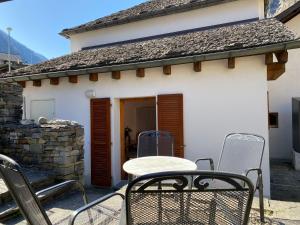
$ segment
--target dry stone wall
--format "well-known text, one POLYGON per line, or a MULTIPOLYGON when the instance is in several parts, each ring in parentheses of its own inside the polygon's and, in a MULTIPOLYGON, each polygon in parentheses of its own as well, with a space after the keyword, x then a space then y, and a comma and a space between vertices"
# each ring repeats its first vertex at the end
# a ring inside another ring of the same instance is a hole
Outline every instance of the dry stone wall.
POLYGON ((5 84, 0 84, 0 153, 11 157, 21 164, 37 167, 45 170, 49 170, 53 172, 57 179, 61 180, 74 179, 81 179, 83 174, 84 138, 84 130, 82 126, 75 122, 64 120, 43 121, 43 124, 35 124, 29 121, 21 121, 22 115, 22 104, 23 100, 21 87, 17 85, 5 84))
POLYGON ((22 119, 22 104, 23 100, 22 93, 22 87, 18 85, 8 84, 0 84, 0 124, 11 123, 16 123, 22 119))
POLYGON ((2 141, 1 142, 1 152, 15 159, 20 163, 37 167, 43 169, 53 171, 57 178, 62 180, 69 179, 76 179, 81 177, 83 173, 83 157, 84 135, 83 127, 74 122, 66 121, 50 121, 49 123, 41 125, 2 125, 0 131, 2 141))

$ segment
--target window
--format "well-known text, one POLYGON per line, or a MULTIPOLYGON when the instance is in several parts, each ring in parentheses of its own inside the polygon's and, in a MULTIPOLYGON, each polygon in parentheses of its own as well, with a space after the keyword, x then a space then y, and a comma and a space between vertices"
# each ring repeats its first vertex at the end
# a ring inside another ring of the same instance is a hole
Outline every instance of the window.
POLYGON ((278 128, 279 126, 278 117, 278 113, 276 112, 272 112, 270 113, 269 114, 269 127, 272 128, 278 128))

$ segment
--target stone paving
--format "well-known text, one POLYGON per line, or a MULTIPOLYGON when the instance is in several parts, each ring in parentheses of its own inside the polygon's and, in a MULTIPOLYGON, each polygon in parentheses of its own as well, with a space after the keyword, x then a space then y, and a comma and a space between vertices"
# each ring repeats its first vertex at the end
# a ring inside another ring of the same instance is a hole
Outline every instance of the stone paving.
MULTIPOLYGON (((44 206, 50 219, 53 224, 53 225, 58 224, 67 224, 67 220, 69 215, 75 210, 79 208, 84 205, 83 198, 82 200, 82 195, 78 192, 72 192, 60 198, 49 203, 44 206)), ((86 190, 86 191, 89 201, 90 202, 99 198, 107 194, 112 192, 112 190, 108 189, 100 189, 90 188, 86 190)), ((27 225, 26 221, 24 220, 22 216, 19 216, 15 218, 8 221, 4 223, 0 223, 0 224, 13 225, 27 225)))
POLYGON ((271 165, 271 198, 274 200, 290 201, 295 202, 300 202, 300 171, 295 171, 290 163, 282 162, 272 162, 271 165))
MULTIPOLYGON (((300 225, 300 200, 299 202, 300 191, 299 172, 292 170, 289 164, 272 164, 271 169, 272 198, 284 200, 286 201, 269 200, 265 199, 265 207, 266 225, 272 224, 277 225, 300 225)), ((76 209, 82 206, 83 202, 80 193, 74 192, 66 195, 52 202, 45 205, 46 209, 51 221, 55 224, 61 222, 76 209)), ((106 189, 102 189, 88 188, 87 192, 90 202, 108 193, 112 192, 112 190, 106 189)), ((254 199, 253 207, 250 218, 250 224, 252 225, 261 224, 259 220, 258 199, 254 199)), ((21 216, 4 223, 10 225, 16 224, 19 225, 25 225, 26 223, 21 216)), ((32 172, 34 173, 28 174, 31 180, 37 179, 39 173, 32 172)), ((117 202, 111 202, 112 205, 121 205, 120 198, 117 202)))
MULTIPOLYGON (((265 205, 266 225, 300 225, 300 203, 285 202, 275 201, 271 201, 265 200, 265 205)), ((50 203, 45 206, 48 215, 53 224, 67 224, 67 220, 68 216, 76 209, 84 205, 80 194, 73 192, 50 203)), ((87 193, 90 201, 92 201, 102 196, 111 192, 113 190, 103 189, 87 189, 87 193)), ((250 218, 250 225, 254 225, 261 224, 259 220, 258 200, 259 199, 255 198, 250 218)), ((26 223, 21 216, 20 216, 5 223, 5 224, 10 225, 26 225, 26 223)), ((109 203, 112 205, 121 205, 121 201, 119 198, 114 200, 115 202, 109 203)))

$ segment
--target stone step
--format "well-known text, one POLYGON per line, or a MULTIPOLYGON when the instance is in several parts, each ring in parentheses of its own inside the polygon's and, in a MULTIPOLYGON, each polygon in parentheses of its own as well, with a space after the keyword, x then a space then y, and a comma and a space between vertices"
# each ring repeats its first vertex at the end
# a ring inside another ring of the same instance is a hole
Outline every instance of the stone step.
MULTIPOLYGON (((22 168, 25 175, 28 179, 35 191, 37 191, 45 188, 54 184, 55 184, 55 178, 52 172, 47 171, 43 171, 39 169, 33 168, 22 168)), ((4 182, 0 176, 0 205, 4 203, 6 203, 12 201, 12 198, 4 182)))
MULTIPOLYGON (((6 222, 6 221, 11 219, 19 215, 20 213, 18 208, 14 201, 11 201, 4 204, 0 207, 0 223, 6 222)), ((67 185, 67 186, 61 189, 57 189, 50 191, 47 192, 47 194, 38 196, 40 201, 43 205, 63 196, 71 191, 75 190, 71 187, 67 185)), ((51 186, 48 186, 45 188, 49 187, 51 186)), ((52 186, 53 185, 55 184, 50 185, 52 186)))
MULTIPOLYGON (((57 183, 56 182, 53 173, 47 171, 43 171, 39 169, 33 168, 26 168, 22 167, 23 171, 28 179, 31 185, 35 191, 38 191, 53 185, 57 183)), ((1 222, 6 219, 18 214, 20 212, 19 211, 14 202, 10 193, 3 180, 0 177, 0 220, 1 222)))

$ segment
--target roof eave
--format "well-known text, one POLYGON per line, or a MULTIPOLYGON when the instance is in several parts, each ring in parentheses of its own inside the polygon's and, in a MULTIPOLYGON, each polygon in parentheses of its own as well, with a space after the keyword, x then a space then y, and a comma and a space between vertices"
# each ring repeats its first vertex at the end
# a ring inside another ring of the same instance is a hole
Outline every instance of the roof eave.
POLYGON ((300 12, 300 2, 298 2, 296 3, 276 16, 274 17, 283 23, 285 23, 289 21, 299 14, 300 12))
POLYGON ((296 39, 296 40, 269 45, 255 47, 251 48, 231 50, 226 51, 222 52, 217 52, 190 56, 171 58, 159 60, 140 62, 125 64, 112 65, 99 67, 88 68, 73 70, 60 71, 43 73, 35 74, 30 74, 11 77, 0 78, 0 82, 6 82, 10 83, 13 82, 35 80, 51 78, 56 77, 67 77, 73 75, 83 75, 93 73, 102 73, 114 71, 119 71, 134 70, 138 68, 147 68, 160 67, 166 65, 174 65, 192 63, 198 61, 209 61, 216 60, 225 59, 233 57, 244 57, 249 56, 260 55, 265 54, 271 52, 283 51, 291 49, 300 48, 300 39, 296 39))
POLYGON ((198 5, 194 5, 193 7, 189 6, 187 6, 180 8, 171 8, 162 12, 161 11, 157 12, 153 12, 148 14, 132 16, 131 18, 124 18, 120 20, 112 21, 109 22, 104 24, 95 25, 94 27, 90 28, 84 28, 86 27, 78 28, 76 27, 62 30, 59 34, 60 35, 66 38, 70 38, 70 36, 81 33, 92 31, 103 28, 126 24, 134 22, 140 21, 157 17, 165 16, 177 13, 185 12, 191 10, 196 10, 196 9, 208 7, 220 4, 229 3, 227 2, 237 1, 235 0, 225 0, 221 1, 215 0, 215 1, 207 3, 203 3, 198 5))

